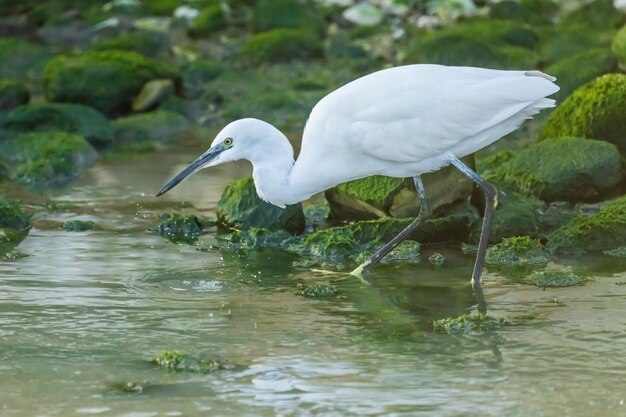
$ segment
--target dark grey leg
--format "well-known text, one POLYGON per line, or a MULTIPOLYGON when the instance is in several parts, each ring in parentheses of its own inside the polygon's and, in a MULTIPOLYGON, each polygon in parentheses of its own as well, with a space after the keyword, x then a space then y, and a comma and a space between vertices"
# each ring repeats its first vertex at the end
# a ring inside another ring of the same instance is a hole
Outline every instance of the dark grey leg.
POLYGON ((481 278, 488 242, 493 213, 497 204, 498 197, 496 188, 490 183, 485 180, 470 168, 457 158, 454 157, 450 159, 451 164, 458 169, 475 183, 482 189, 486 199, 486 203, 481 233, 474 267, 472 275, 472 284, 475 296, 478 300, 480 312, 486 312, 486 306, 481 284, 481 278))
POLYGON ((389 242, 380 249, 369 259, 354 270, 351 274, 359 276, 364 272, 367 272, 375 264, 398 245, 400 243, 417 227, 433 214, 428 201, 423 183, 420 177, 417 176, 413 178, 420 201, 420 212, 417 218, 389 242))

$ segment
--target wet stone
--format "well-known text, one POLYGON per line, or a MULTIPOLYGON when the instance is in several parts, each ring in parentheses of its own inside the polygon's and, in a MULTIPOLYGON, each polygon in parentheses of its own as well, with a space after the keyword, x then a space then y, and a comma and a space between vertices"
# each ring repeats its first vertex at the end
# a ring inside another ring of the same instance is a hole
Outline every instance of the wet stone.
POLYGON ((478 313, 472 313, 453 318, 452 317, 433 321, 433 328, 435 332, 439 332, 451 334, 461 334, 473 331, 487 331, 499 329, 506 324, 506 319, 499 317, 494 317, 486 314, 478 313))
POLYGON ((568 287, 582 284, 585 280, 579 276, 571 272, 559 271, 537 271, 528 276, 524 281, 525 283, 538 286, 542 288, 551 287, 568 287))
POLYGON ((445 256, 438 252, 436 252, 431 255, 428 258, 429 263, 436 266, 441 266, 445 264, 446 260, 445 256))
POLYGON ((179 372, 209 373, 230 368, 231 367, 219 361, 212 359, 199 358, 182 352, 178 350, 167 350, 156 356, 153 360, 153 362, 163 369, 179 372))
POLYGON ((544 266, 550 261, 550 257, 548 253, 540 242, 527 236, 517 236, 515 237, 505 238, 502 242, 488 249, 486 254, 485 263, 489 265, 509 267, 544 266))
POLYGON ((150 230, 151 231, 164 237, 173 242, 184 242, 191 243, 195 242, 202 233, 202 225, 197 217, 191 214, 182 215, 178 214, 165 214, 161 216, 163 222, 150 230))

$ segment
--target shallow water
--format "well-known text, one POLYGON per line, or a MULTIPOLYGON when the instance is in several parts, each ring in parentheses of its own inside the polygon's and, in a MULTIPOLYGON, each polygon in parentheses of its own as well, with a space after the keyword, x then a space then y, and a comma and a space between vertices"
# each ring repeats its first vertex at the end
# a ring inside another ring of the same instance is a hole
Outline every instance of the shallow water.
MULTIPOLYGON (((377 285, 367 286, 352 278, 324 274, 293 265, 294 257, 279 251, 225 252, 210 248, 217 232, 209 230, 198 246, 173 244, 145 230, 158 223, 158 213, 186 209, 211 217, 225 183, 250 172, 244 162, 201 172, 157 201, 150 196, 208 145, 194 141, 171 150, 128 157, 106 157, 72 188, 53 197, 55 201, 76 206, 65 212, 37 211, 34 228, 18 249, 30 256, 15 262, 0 262, 0 413, 1 417, 66 416, 370 416, 625 416, 626 403, 626 263, 603 258, 568 259, 548 268, 570 268, 591 278, 585 286, 544 290, 516 283, 488 268, 485 278, 490 314, 507 318, 511 325, 495 332, 455 336, 432 333, 432 320, 472 311, 475 304, 468 284, 473 258, 454 247, 424 248, 424 259, 435 250, 446 254, 448 265, 437 268, 424 261, 417 265, 381 265, 371 273, 377 285), (152 366, 150 359, 169 347, 234 364, 234 368, 209 374, 173 373, 152 366), (343 297, 331 300, 310 300, 296 294, 296 282, 327 282, 332 279, 343 297), (69 219, 94 220, 98 230, 74 233, 59 230, 57 223, 69 219), (142 392, 124 392, 118 388, 129 381, 144 384, 142 392)), ((23 196, 23 200, 37 202, 37 196, 23 196)))

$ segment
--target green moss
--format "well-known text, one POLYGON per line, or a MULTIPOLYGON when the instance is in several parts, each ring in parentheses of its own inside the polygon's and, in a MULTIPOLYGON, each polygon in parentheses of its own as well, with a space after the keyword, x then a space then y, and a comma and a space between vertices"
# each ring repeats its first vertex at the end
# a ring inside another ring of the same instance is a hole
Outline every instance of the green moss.
POLYGON ((612 190, 619 184, 621 177, 620 153, 614 145, 606 142, 579 138, 562 137, 539 142, 519 152, 486 174, 485 179, 507 189, 542 198, 547 201, 587 201, 597 199, 612 190))
POLYGON ((185 117, 177 113, 163 110, 158 110, 151 112, 132 115, 116 119, 111 124, 113 128, 115 138, 118 142, 125 143, 144 141, 159 141, 170 139, 190 128, 190 121, 185 117))
POLYGON ((557 78, 557 82, 560 88, 560 91, 550 97, 554 99, 559 103, 572 94, 575 89, 585 84, 602 75, 612 71, 615 67, 617 62, 615 57, 607 47, 588 49, 565 58, 545 68, 545 72, 557 78))
POLYGON ((182 215, 178 214, 165 214, 161 216, 162 223, 151 229, 151 231, 164 237, 173 242, 184 242, 191 243, 195 242, 202 233, 202 225, 199 220, 195 215, 191 214, 182 215))
POLYGON ((0 228, 5 230, 9 229, 26 234, 30 228, 30 218, 22 209, 19 204, 1 195, 0 196, 0 228))
POLYGON ((217 4, 212 6, 202 9, 196 17, 190 23, 188 30, 189 35, 195 37, 204 37, 209 36, 215 32, 226 27, 227 23, 221 5, 217 4))
POLYGON ((603 251, 604 254, 612 257, 621 258, 626 258, 626 246, 622 246, 624 247, 620 247, 603 251))
POLYGON ((578 26, 582 26, 588 30, 590 29, 603 30, 618 28, 624 23, 624 15, 616 11, 611 0, 595 0, 580 7, 574 10, 562 18, 559 22, 559 27, 578 26))
POLYGON ((559 106, 550 116, 544 128, 539 135, 541 139, 556 137, 571 136, 597 139, 614 143, 622 154, 626 153, 626 123, 622 123, 626 118, 626 74, 608 74, 597 78, 579 88, 559 106))
POLYGON ((626 246, 626 196, 609 201, 597 214, 586 216, 580 215, 549 235, 547 246, 551 251, 566 253, 579 253, 587 251, 601 251, 626 246))
POLYGON ((169 44, 169 40, 166 34, 155 31, 142 30, 123 34, 116 36, 99 40, 93 43, 90 49, 96 51, 115 50, 132 51, 148 57, 156 58, 166 54, 169 44))
POLYGON ((0 81, 0 111, 5 111, 26 103, 30 100, 30 92, 24 83, 18 80, 2 79, 0 81))
POLYGON ((183 85, 185 96, 193 97, 197 91, 215 79, 227 70, 224 64, 215 61, 202 59, 191 62, 184 67, 182 75, 183 85))
POLYGON ((305 220, 301 204, 289 205, 285 210, 259 199, 252 177, 231 182, 225 189, 219 202, 217 208, 218 221, 225 225, 241 229, 246 229, 252 227, 261 227, 271 229, 283 229, 293 233, 299 233, 303 231, 305 224, 305 220))
POLYGON ((13 168, 10 172, 10 179, 37 190, 54 189, 62 188, 68 185, 90 167, 95 161, 97 157, 96 151, 82 137, 62 132, 36 132, 21 135, 11 140, 0 142, 0 150, 13 168))
POLYGON ((528 276, 524 281, 525 283, 538 286, 542 288, 551 287, 568 287, 582 284, 585 280, 573 273, 562 271, 537 271, 528 276))
POLYGON ((176 8, 178 8, 181 4, 180 0, 144 0, 143 2, 146 6, 151 14, 166 16, 171 16, 176 8))
POLYGON ((515 237, 505 238, 502 242, 488 249, 485 261, 486 264, 491 265, 509 267, 544 266, 550 261, 550 256, 539 241, 526 236, 517 236, 515 237))
MULTIPOLYGON (((610 38, 601 32, 585 29, 584 27, 574 26, 545 34, 545 40, 539 45, 541 60, 546 67, 557 64, 562 61, 569 60, 578 54, 594 50, 608 50, 610 47, 610 38)), ((560 85, 562 81, 568 81, 559 78, 558 83, 560 85)))
POLYGON ((244 62, 251 64, 270 63, 278 61, 287 61, 293 59, 306 59, 310 58, 321 57, 323 53, 322 44, 318 36, 309 31, 300 29, 273 29, 248 37, 244 43, 238 53, 238 58, 244 62))
POLYGON ((452 334, 467 333, 471 331, 488 331, 500 328, 507 323, 505 319, 501 318, 497 318, 486 314, 477 313, 463 315, 456 318, 447 318, 433 321, 433 327, 434 331, 452 334))
POLYGON ((539 24, 546 24, 551 23, 554 17, 559 10, 559 5, 555 1, 549 0, 521 0, 521 4, 527 11, 526 20, 532 23, 539 24))
POLYGON ((63 230, 70 232, 79 232, 91 230, 95 227, 95 223, 93 221, 71 220, 63 223, 63 230))
POLYGON ((253 250, 267 248, 281 248, 286 249, 293 243, 300 241, 288 232, 284 230, 270 230, 265 228, 255 227, 250 227, 249 229, 241 230, 236 230, 232 233, 223 236, 219 236, 220 242, 220 247, 224 249, 235 250, 242 249, 253 250))
POLYGON ((624 25, 617 33, 613 39, 611 47, 612 51, 618 59, 619 65, 622 70, 626 70, 626 25, 624 25))
POLYGON ((323 299, 328 298, 335 298, 338 294, 338 290, 335 286, 331 285, 307 285, 299 283, 297 285, 297 294, 309 298, 323 299))
POLYGON ((373 176, 341 184, 326 192, 328 201, 335 201, 339 200, 344 201, 348 199, 356 201, 360 204, 365 203, 384 213, 388 212, 394 197, 397 192, 404 187, 405 181, 403 178, 396 178, 381 176, 373 176))
POLYGON ((524 6, 518 2, 510 0, 504 0, 499 2, 491 4, 489 8, 489 17, 493 19, 525 20, 528 14, 528 12, 524 6))
POLYGON ((260 32, 278 28, 301 29, 313 33, 320 34, 324 33, 325 25, 320 16, 316 14, 312 8, 296 0, 260 0, 254 9, 252 17, 252 25, 255 31, 260 32))
POLYGON ((45 62, 53 56, 48 48, 40 44, 33 43, 20 38, 6 37, 0 37, 0 78, 16 78, 14 79, 40 78, 45 62))
POLYGON ((200 358, 184 353, 178 350, 169 349, 163 352, 155 357, 154 356, 153 362, 163 369, 166 369, 170 371, 181 371, 199 373, 210 373, 221 370, 228 369, 229 366, 217 360, 200 358))
POLYGON ((106 117, 98 111, 87 106, 75 104, 49 103, 34 103, 20 106, 12 110, 0 119, 0 127, 20 132, 45 131, 60 131, 77 134, 83 137, 92 144, 96 146, 110 145, 114 139, 112 127, 106 117))
POLYGON ((435 252, 430 256, 428 258, 429 263, 430 263, 436 266, 442 266, 445 264, 446 260, 445 256, 439 252, 435 252))
POLYGON ((91 51, 83 53, 74 53, 57 56, 46 65, 44 76, 44 88, 47 99, 51 101, 80 103, 89 105, 109 115, 128 111, 134 97, 147 81, 158 78, 179 80, 180 76, 179 72, 173 68, 152 60, 134 52, 109 50, 107 51, 91 51))

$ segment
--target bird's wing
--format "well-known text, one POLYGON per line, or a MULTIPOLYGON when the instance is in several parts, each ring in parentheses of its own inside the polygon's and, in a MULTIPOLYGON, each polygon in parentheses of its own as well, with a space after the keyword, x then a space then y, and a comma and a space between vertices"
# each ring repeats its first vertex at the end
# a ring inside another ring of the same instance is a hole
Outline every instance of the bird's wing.
POLYGON ((521 71, 501 71, 462 67, 451 67, 416 65, 381 71, 359 79, 335 91, 321 101, 311 113, 303 139, 302 152, 316 153, 331 142, 336 150, 339 143, 352 153, 382 160, 400 162, 414 162, 441 154, 514 116, 530 105, 557 91, 558 87, 543 77, 527 76, 521 71))

